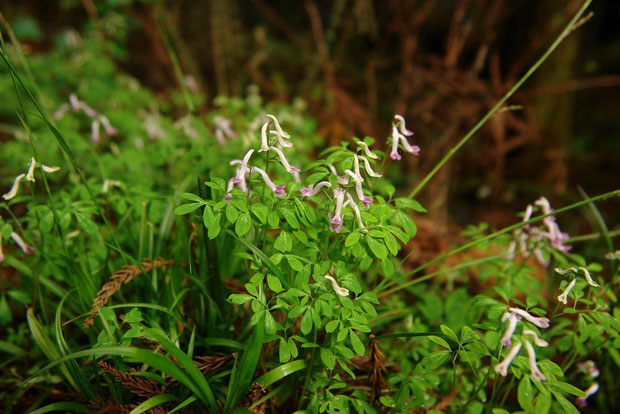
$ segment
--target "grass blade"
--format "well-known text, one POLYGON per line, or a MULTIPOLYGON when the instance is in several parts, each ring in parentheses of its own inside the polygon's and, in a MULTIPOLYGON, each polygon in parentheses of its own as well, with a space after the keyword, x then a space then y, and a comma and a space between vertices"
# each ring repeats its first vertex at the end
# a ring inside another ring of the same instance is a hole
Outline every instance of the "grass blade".
POLYGON ((261 384, 266 387, 268 387, 278 381, 289 375, 301 370, 305 369, 307 365, 304 360, 296 360, 279 366, 266 373, 257 379, 255 382, 261 384))
POLYGON ((171 394, 159 394, 148 399, 140 404, 131 411, 130 414, 140 414, 149 410, 159 405, 172 401, 177 401, 178 399, 177 397, 171 394))

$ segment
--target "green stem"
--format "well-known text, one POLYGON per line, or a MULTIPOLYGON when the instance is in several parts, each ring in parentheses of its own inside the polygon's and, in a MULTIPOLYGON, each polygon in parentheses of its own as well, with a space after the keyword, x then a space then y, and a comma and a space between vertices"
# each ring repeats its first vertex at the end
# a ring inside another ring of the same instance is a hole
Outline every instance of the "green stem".
POLYGON ((590 4, 592 0, 586 0, 578 11, 564 29, 547 50, 514 85, 493 107, 435 166, 415 188, 409 196, 409 198, 415 197, 419 192, 430 180, 454 155, 459 150, 501 107, 523 84, 542 64, 558 46, 571 32, 587 8, 590 4))

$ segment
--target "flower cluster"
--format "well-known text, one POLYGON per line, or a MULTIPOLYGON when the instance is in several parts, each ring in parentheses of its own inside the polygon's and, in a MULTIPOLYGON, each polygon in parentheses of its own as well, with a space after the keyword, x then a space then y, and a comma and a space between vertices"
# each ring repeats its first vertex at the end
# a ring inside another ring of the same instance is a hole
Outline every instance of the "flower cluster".
MULTIPOLYGON (((336 180, 337 187, 332 190, 335 203, 334 211, 329 213, 331 231, 339 233, 343 226, 343 208, 349 206, 353 211, 360 229, 365 228, 357 202, 359 201, 367 210, 375 200, 370 196, 365 194, 363 186, 365 180, 362 174, 362 168, 369 177, 380 178, 382 174, 375 172, 369 159, 377 160, 378 156, 370 149, 367 143, 357 140, 356 145, 363 155, 353 154, 353 169, 344 169, 342 176, 333 164, 326 164, 329 170, 336 180), (357 200, 352 196, 347 186, 353 183, 357 200)), ((395 115, 396 122, 393 126, 393 144, 391 158, 399 160, 401 158, 397 151, 398 143, 402 141, 405 151, 416 154, 420 151, 418 146, 412 147, 406 139, 405 135, 409 136, 414 133, 406 129, 404 117, 395 115)), ((332 188, 332 184, 328 181, 323 181, 300 189, 303 197, 311 197, 316 195, 322 187, 332 188)))
POLYGON ((556 268, 554 271, 562 275, 565 275, 569 273, 573 274, 574 278, 572 280, 560 295, 557 297, 558 301, 564 304, 567 304, 568 295, 577 282, 577 277, 576 277, 579 272, 583 272, 587 283, 591 286, 596 287, 601 286, 593 280, 589 272, 586 268, 582 267, 577 268, 573 267, 565 269, 556 268))
POLYGON ((400 115, 395 115, 394 117, 396 121, 392 124, 392 148, 390 154, 390 158, 394 160, 399 160, 402 158, 398 152, 399 143, 401 143, 405 151, 414 155, 418 155, 420 150, 419 146, 415 145, 412 146, 408 141, 406 137, 414 135, 414 133, 406 128, 405 122, 404 118, 400 115))
MULTIPOLYGON (((246 178, 249 173, 257 173, 262 177, 264 182, 273 192, 278 197, 284 197, 286 194, 285 185, 275 185, 265 170, 255 166, 250 166, 249 161, 256 150, 250 149, 246 154, 242 160, 235 160, 231 161, 230 165, 238 165, 235 176, 229 179, 225 196, 225 200, 232 198, 231 190, 237 185, 241 191, 248 193, 248 188, 246 178)), ((276 136, 278 144, 282 147, 290 148, 294 145, 289 141, 290 135, 283 131, 276 117, 269 114, 267 116, 268 120, 263 125, 261 129, 261 147, 258 152, 272 151, 276 153, 281 163, 285 170, 294 176, 296 182, 300 182, 299 172, 300 170, 289 163, 281 149, 275 146, 270 145, 267 132, 271 123, 275 129, 268 132, 276 136)))
POLYGON ((104 115, 91 108, 88 104, 83 101, 79 100, 76 94, 71 94, 69 98, 69 103, 63 103, 53 115, 54 119, 59 119, 63 117, 65 113, 69 110, 76 112, 82 112, 92 119, 91 126, 91 140, 97 143, 100 139, 100 127, 102 124, 107 135, 112 136, 117 134, 117 130, 111 124, 108 118, 104 115))
MULTIPOLYGON (((11 189, 6 193, 2 196, 4 200, 8 201, 15 197, 19 191, 20 186, 21 182, 24 178, 28 181, 35 182, 35 174, 34 176, 35 168, 37 163, 35 159, 31 156, 30 163, 28 169, 26 173, 22 173, 15 177, 11 189)), ((52 167, 41 164, 42 170, 47 173, 53 173, 59 170, 59 167, 52 167)))
POLYGON ((226 143, 226 138, 235 138, 237 134, 231 127, 232 122, 228 119, 224 117, 220 116, 215 116, 213 120, 215 127, 215 134, 217 141, 220 146, 224 146, 226 143))
POLYGON ((546 348, 549 344, 538 336, 536 332, 530 329, 524 329, 521 336, 521 341, 513 345, 511 341, 517 327, 517 323, 523 318, 541 329, 549 327, 549 319, 542 317, 536 317, 522 309, 511 307, 502 317, 502 322, 509 321, 508 326, 504 335, 499 342, 510 350, 504 359, 495 366, 495 371, 501 375, 506 377, 509 366, 519 353, 523 345, 524 345, 528 355, 530 371, 533 379, 536 381, 545 381, 546 377, 539 369, 536 362, 536 355, 530 339, 537 346, 546 348))
MULTIPOLYGON (((517 249, 522 256, 529 257, 531 252, 533 252, 538 262, 544 266, 548 266, 549 261, 543 257, 542 248, 544 239, 548 240, 551 246, 562 253, 566 253, 572 248, 564 243, 570 236, 566 233, 561 232, 554 216, 550 216, 543 219, 543 226, 539 227, 534 227, 527 225, 513 231, 513 241, 511 242, 506 256, 510 259, 514 258, 517 249)), ((535 201, 534 205, 540 207, 541 211, 544 215, 550 214, 554 211, 550 206, 549 201, 544 197, 535 201)), ((535 206, 528 205, 524 213, 523 222, 530 221, 535 206)))

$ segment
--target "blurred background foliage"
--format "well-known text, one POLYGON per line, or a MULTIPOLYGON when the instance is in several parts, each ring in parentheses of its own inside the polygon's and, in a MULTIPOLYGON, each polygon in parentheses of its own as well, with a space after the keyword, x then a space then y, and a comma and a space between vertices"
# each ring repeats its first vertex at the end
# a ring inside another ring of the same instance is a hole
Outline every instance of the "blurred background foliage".
MULTIPOLYGON (((71 0, 53 1, 11 0, 2 2, 3 24, 8 21, 29 56, 51 51, 60 43, 88 41, 109 59, 97 61, 84 59, 79 73, 67 73, 63 66, 49 68, 48 81, 57 84, 81 77, 80 83, 90 83, 89 74, 125 72, 145 86, 134 98, 154 105, 151 93, 162 111, 178 119, 185 111, 177 73, 179 67, 199 113, 207 113, 219 96, 244 97, 250 85, 256 85, 265 101, 287 103, 301 97, 318 121, 318 131, 331 145, 352 135, 386 137, 391 116, 399 112, 412 121, 423 155, 407 162, 407 175, 400 178, 402 187, 412 187, 502 96, 550 42, 581 2, 577 0, 430 0, 408 1, 336 0, 291 2, 258 0, 167 1, 152 0, 71 0)), ((590 20, 573 33, 535 75, 432 182, 421 197, 433 213, 434 231, 441 233, 441 223, 489 222, 494 227, 512 222, 515 212, 543 193, 563 204, 579 199, 576 183, 591 195, 611 190, 619 183, 620 127, 617 116, 620 75, 620 41, 616 23, 620 17, 620 3, 613 0, 594 1, 590 20)), ((592 231, 590 224, 575 221, 570 231, 592 231)))

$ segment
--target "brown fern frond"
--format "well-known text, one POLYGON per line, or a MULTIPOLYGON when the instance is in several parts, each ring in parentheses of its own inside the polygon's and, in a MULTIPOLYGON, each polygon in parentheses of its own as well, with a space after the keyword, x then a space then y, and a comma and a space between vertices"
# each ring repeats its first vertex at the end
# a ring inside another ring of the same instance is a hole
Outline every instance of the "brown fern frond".
POLYGON ((369 344, 370 350, 369 358, 373 369, 369 375, 369 379, 371 386, 371 401, 376 401, 381 395, 382 390, 388 387, 387 383, 383 377, 383 373, 387 372, 384 361, 385 357, 381 350, 379 349, 377 341, 371 340, 375 337, 371 333, 370 337, 371 339, 369 344))
POLYGON ((130 373, 124 372, 116 369, 109 364, 103 361, 99 361, 97 365, 105 372, 111 376, 125 388, 138 396, 147 397, 147 398, 164 393, 166 389, 161 384, 154 380, 146 379, 137 375, 131 375, 137 371, 132 368, 130 373))
POLYGON ((196 364, 200 371, 204 374, 208 372, 212 372, 217 370, 228 363, 233 361, 236 357, 236 353, 230 354, 225 354, 217 353, 216 356, 201 356, 195 357, 196 364))
POLYGON ((117 291, 119 291, 123 284, 126 284, 141 274, 143 269, 146 273, 156 268, 164 267, 172 264, 174 260, 166 260, 160 257, 156 260, 148 259, 143 259, 141 266, 133 265, 123 265, 121 269, 111 276, 108 282, 106 282, 97 294, 90 312, 83 325, 86 328, 94 324, 94 319, 99 311, 117 291))

